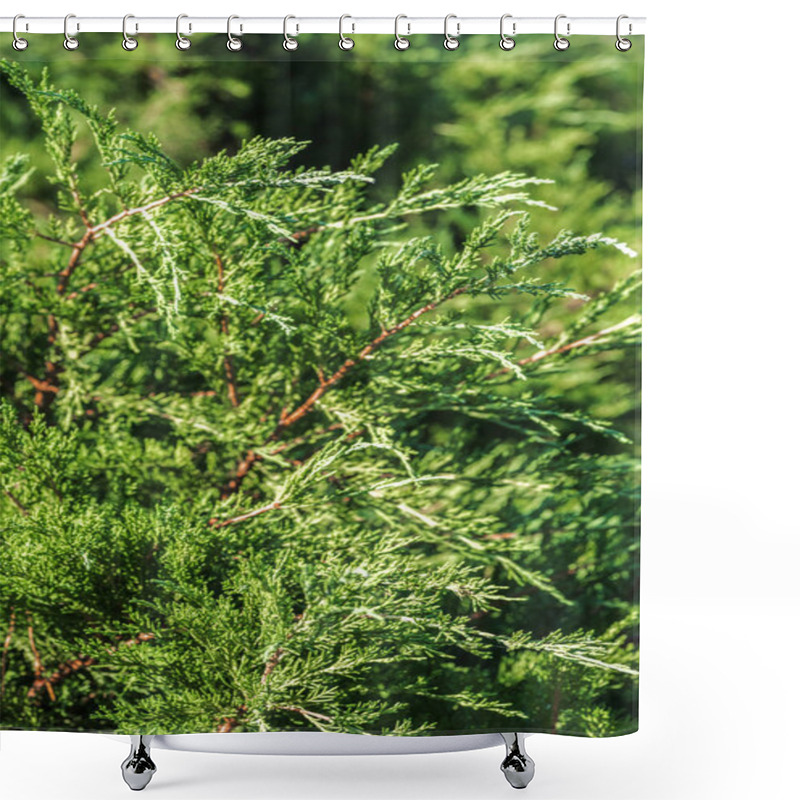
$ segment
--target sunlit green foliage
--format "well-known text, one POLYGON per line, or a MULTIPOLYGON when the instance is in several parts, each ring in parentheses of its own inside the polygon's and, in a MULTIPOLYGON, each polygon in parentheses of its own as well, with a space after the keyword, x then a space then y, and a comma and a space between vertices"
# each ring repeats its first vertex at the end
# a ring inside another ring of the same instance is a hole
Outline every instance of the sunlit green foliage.
POLYGON ((303 729, 397 733, 540 729, 601 736, 635 729, 637 506, 635 395, 639 281, 630 244, 589 226, 581 235, 553 225, 550 174, 534 179, 524 156, 483 171, 430 166, 422 148, 398 182, 383 176, 399 153, 389 141, 321 169, 304 161, 305 143, 256 131, 228 150, 193 160, 149 135, 133 132, 42 71, 0 60, 4 94, 39 120, 48 164, 38 161, 39 143, 6 146, 0 174, 0 389, 3 399, 0 427, 0 626, 9 633, 4 647, 0 726, 160 732, 303 729), (549 267, 607 258, 613 285, 589 294, 569 288, 549 267), (602 397, 579 389, 586 380, 605 385, 602 397))

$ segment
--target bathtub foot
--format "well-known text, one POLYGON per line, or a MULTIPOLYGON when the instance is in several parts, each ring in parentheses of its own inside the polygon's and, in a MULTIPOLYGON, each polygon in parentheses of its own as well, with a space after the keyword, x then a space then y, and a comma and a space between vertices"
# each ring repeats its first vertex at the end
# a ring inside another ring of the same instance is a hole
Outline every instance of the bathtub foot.
POLYGON ((157 768, 150 756, 150 746, 153 736, 131 735, 131 750, 129 755, 123 762, 121 766, 123 779, 132 790, 137 791, 144 789, 149 783, 157 768))
POLYGON ((523 734, 513 733, 503 733, 502 736, 506 746, 506 756, 500 767, 510 785, 517 789, 524 789, 534 777, 535 766, 533 761, 525 751, 523 734))

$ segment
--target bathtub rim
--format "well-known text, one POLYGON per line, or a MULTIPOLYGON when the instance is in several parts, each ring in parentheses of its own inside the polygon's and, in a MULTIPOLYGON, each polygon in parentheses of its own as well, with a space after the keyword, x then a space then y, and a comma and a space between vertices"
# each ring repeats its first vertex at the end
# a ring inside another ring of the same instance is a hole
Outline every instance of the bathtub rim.
MULTIPOLYGON (((461 734, 422 736, 390 736, 307 731, 301 732, 198 733, 191 734, 153 735, 150 745, 152 749, 235 755, 325 755, 329 756, 352 755, 393 755, 456 752, 484 749, 502 745, 504 741, 501 733, 461 734)), ((130 742, 130 736, 118 734, 100 734, 119 741, 130 742)), ((531 734, 519 733, 524 738, 531 734)))

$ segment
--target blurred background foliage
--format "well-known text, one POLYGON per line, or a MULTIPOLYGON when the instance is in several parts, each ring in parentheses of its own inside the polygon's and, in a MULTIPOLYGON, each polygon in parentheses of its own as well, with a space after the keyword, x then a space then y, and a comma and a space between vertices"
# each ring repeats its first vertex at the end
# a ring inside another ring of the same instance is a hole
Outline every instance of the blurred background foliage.
MULTIPOLYGON (((498 58, 496 36, 469 37, 456 52, 445 51, 438 36, 414 36, 410 49, 398 53, 387 36, 357 36, 355 49, 342 53, 331 36, 305 35, 297 52, 285 53, 276 37, 245 36, 243 51, 229 54, 221 36, 198 36, 188 51, 178 53, 170 36, 143 35, 135 52, 123 52, 117 35, 91 34, 73 53, 64 50, 58 37, 35 37, 26 51, 17 53, 4 41, 0 53, 35 68, 46 64, 56 85, 78 87, 86 102, 113 109, 122 126, 157 135, 165 152, 182 165, 223 151, 236 152, 242 140, 257 134, 270 138, 291 137, 310 143, 294 163, 344 169, 357 153, 396 142, 401 146, 383 168, 374 189, 377 200, 393 195, 404 172, 425 161, 440 164, 436 185, 445 185, 469 176, 512 170, 555 181, 537 188, 536 197, 559 211, 541 209, 533 223, 545 241, 564 229, 586 234, 600 231, 641 250, 641 84, 643 76, 643 41, 626 53, 619 53, 607 37, 577 37, 566 52, 556 52, 549 37, 521 38, 515 48, 498 58), (224 69, 209 69, 209 62, 225 63, 224 69), (324 62, 336 62, 336 69, 325 69, 324 62), (86 69, 95 60, 103 68, 86 69)), ((565 399, 637 438, 638 361, 613 351, 603 356, 609 368, 598 373, 596 364, 575 359, 560 386, 565 399)), ((44 215, 51 207, 54 190, 46 181, 48 158, 34 118, 26 110, 24 100, 0 84, 0 158, 25 149, 37 171, 25 189, 31 207, 44 215)), ((578 291, 595 297, 632 270, 628 257, 602 250, 548 264, 546 279, 564 282, 578 291)), ((433 234, 455 248, 482 214, 469 208, 409 219, 409 235, 433 234)), ((87 131, 82 128, 75 152, 86 185, 103 185, 104 171, 95 156, 87 131)), ((575 308, 567 305, 549 313, 541 334, 556 337, 575 308)), ((362 284, 353 294, 352 313, 357 320, 371 288, 367 269, 362 284)), ((638 295, 615 309, 619 320, 639 311, 638 295)), ((487 301, 487 316, 504 313, 487 301)))

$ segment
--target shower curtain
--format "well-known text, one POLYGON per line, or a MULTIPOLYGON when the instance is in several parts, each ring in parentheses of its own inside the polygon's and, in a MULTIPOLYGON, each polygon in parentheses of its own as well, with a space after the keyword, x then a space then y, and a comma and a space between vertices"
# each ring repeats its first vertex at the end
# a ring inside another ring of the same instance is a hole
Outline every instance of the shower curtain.
POLYGON ((637 729, 641 97, 643 43, 620 53, 611 37, 577 37, 561 52, 547 36, 522 37, 506 52, 493 36, 466 36, 457 50, 443 49, 441 36, 415 36, 403 51, 387 36, 356 35, 347 51, 331 35, 304 35, 290 52, 273 36, 244 36, 241 50, 229 51, 220 35, 199 36, 182 52, 168 35, 141 36, 137 50, 125 52, 118 35, 86 34, 71 52, 54 36, 33 37, 24 52, 3 41, 0 70, 0 728, 160 734, 307 730, 412 736, 515 731, 610 737, 637 729))

